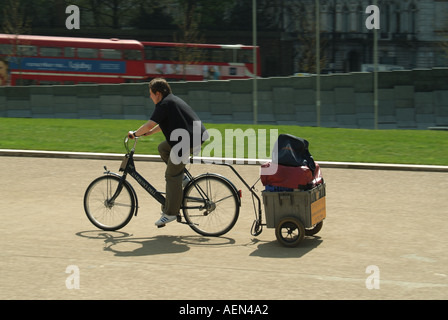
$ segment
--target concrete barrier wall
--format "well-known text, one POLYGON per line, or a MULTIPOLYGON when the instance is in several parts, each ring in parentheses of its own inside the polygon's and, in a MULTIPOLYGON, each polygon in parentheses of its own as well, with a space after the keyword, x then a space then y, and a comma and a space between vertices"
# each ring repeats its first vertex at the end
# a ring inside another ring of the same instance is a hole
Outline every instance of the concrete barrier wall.
MULTIPOLYGON (((136 119, 147 120, 155 108, 149 97, 147 83, 139 84, 9 87, 0 87, 0 117, 68 118, 91 119, 136 119)), ((439 69, 385 72, 379 72, 379 95, 378 128, 405 128, 424 129, 435 126, 448 126, 448 67, 439 69)), ((321 126, 326 127, 361 128, 374 128, 373 74, 369 73, 321 75, 321 126)), ((221 123, 253 123, 252 89, 253 85, 252 80, 233 80, 229 81, 185 82, 170 83, 174 93, 187 101, 196 111, 204 122, 221 123)), ((283 77, 258 79, 258 124, 278 124, 308 126, 315 126, 317 121, 315 97, 316 77, 283 77)))

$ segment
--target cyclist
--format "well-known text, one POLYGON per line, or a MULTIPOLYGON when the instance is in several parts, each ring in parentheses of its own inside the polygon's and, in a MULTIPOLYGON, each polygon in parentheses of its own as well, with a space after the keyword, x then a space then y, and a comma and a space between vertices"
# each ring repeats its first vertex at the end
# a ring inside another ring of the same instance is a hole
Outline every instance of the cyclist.
POLYGON ((136 131, 129 131, 128 136, 131 140, 136 137, 150 135, 162 131, 166 140, 159 144, 158 149, 160 156, 167 165, 165 173, 166 187, 166 199, 162 211, 160 219, 156 221, 155 225, 161 227, 170 222, 175 220, 179 212, 182 200, 183 191, 182 187, 186 162, 192 152, 201 146, 204 141, 208 139, 208 134, 204 126, 198 116, 186 102, 173 94, 171 88, 164 78, 154 78, 149 84, 149 89, 150 97, 155 105, 155 109, 148 122, 144 124, 136 131), (184 135, 180 136, 176 134, 180 128, 188 137, 189 155, 181 154, 185 148, 173 148, 179 143, 187 143, 182 139, 184 135), (194 124, 200 123, 200 137, 193 137, 194 128, 194 124), (175 134, 172 133, 176 130, 175 134))

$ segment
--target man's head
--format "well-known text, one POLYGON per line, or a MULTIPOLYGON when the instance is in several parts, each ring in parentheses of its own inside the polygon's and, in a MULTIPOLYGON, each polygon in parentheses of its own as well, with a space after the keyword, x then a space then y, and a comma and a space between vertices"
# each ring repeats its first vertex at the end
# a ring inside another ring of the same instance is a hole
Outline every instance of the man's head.
POLYGON ((149 86, 150 96, 154 103, 156 104, 158 103, 164 98, 168 95, 172 93, 171 89, 169 85, 164 78, 154 78, 154 79, 150 81, 149 86))

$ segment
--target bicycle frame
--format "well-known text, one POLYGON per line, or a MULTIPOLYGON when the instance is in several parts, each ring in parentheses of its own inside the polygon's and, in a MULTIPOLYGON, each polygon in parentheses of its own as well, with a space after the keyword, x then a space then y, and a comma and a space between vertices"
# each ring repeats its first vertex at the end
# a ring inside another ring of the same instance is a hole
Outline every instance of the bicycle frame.
MULTIPOLYGON (((161 192, 160 192, 154 187, 142 176, 137 172, 135 166, 133 158, 134 150, 131 150, 131 152, 125 155, 125 156, 120 167, 120 171, 123 171, 122 180, 125 181, 127 174, 128 174, 136 180, 142 187, 145 190, 161 204, 164 205, 165 203, 165 198, 161 192)), ((118 196, 120 189, 120 185, 117 190, 118 194, 116 195, 118 196)), ((115 194, 112 198, 113 199, 115 198, 115 194)))
MULTIPOLYGON (((124 173, 120 176, 119 174, 112 173, 106 169, 106 174, 111 174, 120 178, 119 184, 113 196, 108 201, 108 203, 113 204, 115 200, 120 194, 128 174, 136 180, 141 186, 145 190, 163 206, 166 199, 163 192, 159 191, 153 186, 141 175, 136 170, 133 156, 135 151, 136 141, 139 138, 135 138, 134 145, 130 150, 128 144, 129 139, 125 137, 125 147, 127 152, 122 161, 119 171, 124 173)), ((253 197, 257 199, 258 203, 258 216, 254 222, 251 229, 251 234, 255 236, 259 235, 262 231, 262 217, 261 200, 254 190, 254 186, 249 186, 244 179, 230 164, 224 163, 218 163, 222 165, 229 167, 248 189, 251 193, 253 197)), ((185 167, 184 172, 190 180, 189 184, 193 184, 200 195, 200 199, 196 197, 190 198, 202 203, 202 205, 190 206, 187 207, 181 206, 181 209, 197 209, 201 210, 206 209, 210 201, 207 194, 202 190, 201 186, 197 185, 194 178, 185 167)), ((239 201, 238 205, 241 206, 241 190, 238 191, 232 183, 223 177, 223 179, 228 181, 239 195, 239 201)), ((135 192, 130 184, 128 184, 134 194, 136 205, 135 215, 137 215, 138 205, 138 200, 135 192)), ((194 163, 192 158, 189 163, 194 163)), ((179 215, 178 222, 181 222, 179 215)))
MULTIPOLYGON (((162 192, 159 191, 153 186, 141 175, 137 171, 135 167, 133 156, 134 155, 136 142, 134 144, 133 148, 129 150, 127 143, 128 139, 125 139, 125 146, 128 152, 123 159, 120 167, 119 171, 124 173, 120 176, 120 182, 114 194, 108 202, 113 203, 120 193, 123 187, 123 184, 128 174, 136 180, 141 186, 147 192, 162 205, 164 205, 166 199, 162 192)), ((202 209, 206 208, 208 200, 209 202, 210 200, 207 195, 199 185, 195 184, 194 179, 190 173, 185 167, 184 171, 187 176, 194 185, 197 190, 201 196, 200 200, 205 204, 201 206, 189 206, 187 207, 181 206, 181 209, 202 209)), ((112 174, 110 172, 106 170, 108 174, 112 174)), ((137 214, 137 210, 135 214, 137 214)))

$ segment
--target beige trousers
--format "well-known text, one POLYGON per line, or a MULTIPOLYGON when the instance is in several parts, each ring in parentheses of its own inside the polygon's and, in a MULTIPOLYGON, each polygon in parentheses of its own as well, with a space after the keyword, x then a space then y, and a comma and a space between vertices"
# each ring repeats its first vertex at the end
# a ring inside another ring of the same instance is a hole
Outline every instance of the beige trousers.
POLYGON ((170 215, 178 215, 181 205, 183 193, 182 184, 184 173, 185 164, 182 162, 176 165, 171 161, 170 157, 170 153, 172 148, 166 140, 159 144, 158 149, 160 155, 163 160, 167 165, 165 173, 166 187, 166 196, 165 205, 162 209, 165 214, 170 215))

